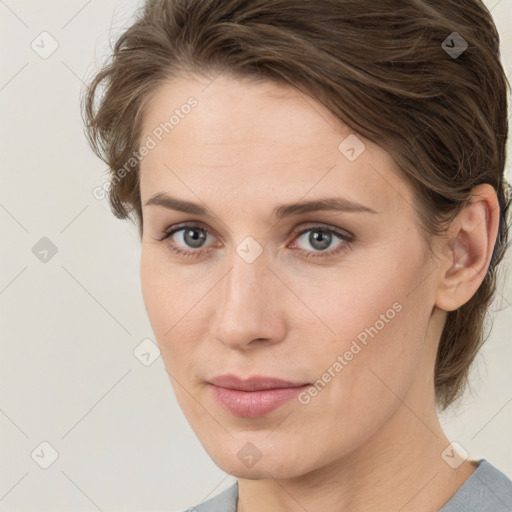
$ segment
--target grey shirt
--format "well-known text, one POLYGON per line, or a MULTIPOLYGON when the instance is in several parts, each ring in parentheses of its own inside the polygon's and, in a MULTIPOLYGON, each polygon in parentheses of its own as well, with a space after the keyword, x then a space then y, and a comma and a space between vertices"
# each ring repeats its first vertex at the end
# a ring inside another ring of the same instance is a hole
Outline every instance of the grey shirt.
MULTIPOLYGON (((456 493, 442 508, 439 512, 512 512, 512 481, 500 471, 484 459, 480 459, 476 471, 470 476, 456 493)), ((182 512, 236 512, 238 493, 238 485, 236 481, 232 486, 206 501, 182 512)))

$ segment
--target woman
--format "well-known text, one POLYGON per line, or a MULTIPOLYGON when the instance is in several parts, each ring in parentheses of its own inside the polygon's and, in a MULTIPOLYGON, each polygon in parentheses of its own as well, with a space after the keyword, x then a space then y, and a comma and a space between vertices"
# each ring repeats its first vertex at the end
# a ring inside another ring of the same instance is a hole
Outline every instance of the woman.
POLYGON ((111 61, 93 78, 84 100, 84 114, 91 146, 111 169, 110 203, 119 218, 135 217, 141 238, 141 284, 147 312, 179 404, 206 451, 221 469, 239 479, 230 489, 191 510, 252 512, 289 510, 412 511, 511 510, 512 481, 485 459, 470 460, 464 448, 446 438, 436 414, 454 402, 464 390, 470 365, 483 341, 483 321, 496 289, 496 273, 507 246, 510 191, 504 176, 507 129, 507 83, 499 58, 499 39, 490 14, 479 0, 160 0, 147 2, 132 25, 118 38, 111 61))

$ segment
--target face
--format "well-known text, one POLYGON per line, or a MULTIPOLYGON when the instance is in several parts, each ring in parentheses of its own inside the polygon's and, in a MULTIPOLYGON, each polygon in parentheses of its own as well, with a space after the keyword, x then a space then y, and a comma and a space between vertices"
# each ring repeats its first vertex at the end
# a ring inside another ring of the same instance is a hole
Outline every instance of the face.
POLYGON ((404 396, 425 376, 425 344, 435 293, 414 206, 413 194, 386 151, 351 130, 322 105, 287 86, 264 82, 241 81, 221 75, 212 82, 198 77, 175 80, 160 87, 149 103, 144 117, 142 141, 155 140, 141 164, 141 197, 143 208, 141 283, 146 309, 180 407, 207 452, 221 469, 242 478, 289 478, 307 474, 360 450, 390 421, 404 396), (162 124, 176 111, 173 128, 162 131, 162 124), (275 378, 285 382, 248 380, 253 377, 275 378), (239 377, 240 382, 218 376, 239 377))

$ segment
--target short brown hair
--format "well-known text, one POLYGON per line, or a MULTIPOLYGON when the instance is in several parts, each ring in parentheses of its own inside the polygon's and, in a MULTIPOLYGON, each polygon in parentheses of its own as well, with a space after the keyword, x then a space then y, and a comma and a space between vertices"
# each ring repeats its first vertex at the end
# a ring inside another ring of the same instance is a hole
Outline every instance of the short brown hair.
POLYGON ((110 205, 116 217, 127 218, 134 212, 142 237, 142 213, 139 182, 139 164, 130 158, 139 146, 145 105, 158 86, 171 79, 196 72, 213 76, 223 73, 240 78, 273 81, 293 87, 319 101, 355 131, 380 145, 390 153, 417 196, 418 216, 429 250, 431 235, 440 234, 470 197, 472 187, 486 182, 496 189, 500 208, 499 232, 489 267, 479 289, 468 302, 448 314, 440 342, 435 369, 436 402, 443 410, 463 393, 472 361, 485 340, 484 319, 496 291, 496 270, 508 246, 507 211, 511 203, 504 174, 508 131, 507 110, 507 80, 500 61, 498 33, 489 11, 480 0, 148 0, 138 13, 135 20, 117 40, 108 61, 91 80, 82 102, 87 137, 96 154, 107 163, 111 174, 110 205), (129 163, 121 180, 115 172, 129 163), (465 50, 458 56, 450 47, 465 50))

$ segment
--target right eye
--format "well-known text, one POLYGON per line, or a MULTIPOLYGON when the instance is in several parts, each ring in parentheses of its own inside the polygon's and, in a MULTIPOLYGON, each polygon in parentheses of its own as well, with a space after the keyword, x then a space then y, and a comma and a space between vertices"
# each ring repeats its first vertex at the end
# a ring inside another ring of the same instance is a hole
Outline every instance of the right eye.
POLYGON ((195 224, 183 224, 178 226, 174 226, 166 229, 158 241, 164 241, 169 249, 173 252, 191 257, 199 256, 208 250, 204 247, 204 242, 207 238, 211 234, 209 230, 202 226, 195 224))

